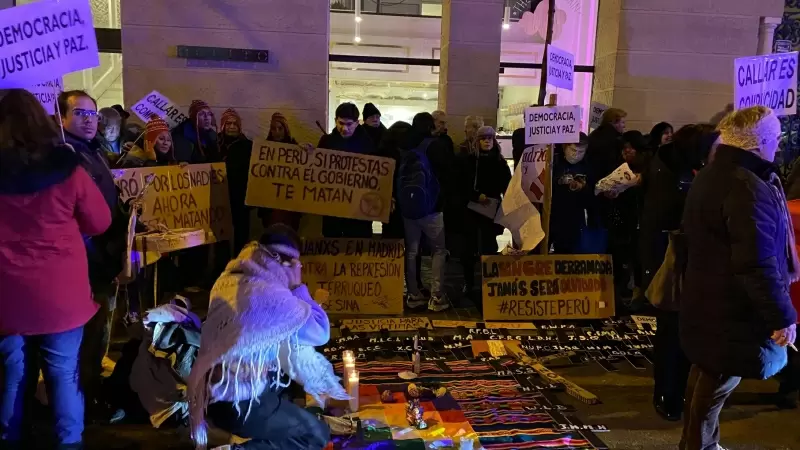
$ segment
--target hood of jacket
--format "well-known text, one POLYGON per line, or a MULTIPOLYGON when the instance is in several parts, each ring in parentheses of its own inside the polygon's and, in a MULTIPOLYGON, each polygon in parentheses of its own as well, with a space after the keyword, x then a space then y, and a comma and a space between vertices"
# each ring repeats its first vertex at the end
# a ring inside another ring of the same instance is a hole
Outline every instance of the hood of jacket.
POLYGON ((9 160, 9 156, 4 156, 4 152, 0 152, 0 194, 15 195, 24 195, 39 192, 61 183, 69 177, 81 163, 80 157, 69 147, 62 145, 53 147, 45 160, 23 165, 9 160))

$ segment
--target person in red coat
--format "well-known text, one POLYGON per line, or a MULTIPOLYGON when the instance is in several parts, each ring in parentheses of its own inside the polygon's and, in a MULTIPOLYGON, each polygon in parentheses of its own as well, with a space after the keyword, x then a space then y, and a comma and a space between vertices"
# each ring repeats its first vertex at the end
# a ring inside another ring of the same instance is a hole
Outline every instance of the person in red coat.
POLYGON ((59 143, 61 138, 55 126, 35 97, 25 90, 13 89, 0 102, 0 360, 3 364, 4 380, 0 393, 0 448, 30 448, 31 443, 23 441, 23 404, 38 371, 37 360, 41 359, 49 399, 54 411, 58 449, 81 449, 84 417, 84 400, 78 384, 78 354, 85 325, 98 309, 92 298, 84 238, 105 232, 111 222, 111 213, 108 205, 93 179, 81 166, 81 158, 72 147, 59 143))
MULTIPOLYGON (((798 406, 798 395, 800 392, 800 355, 797 351, 790 350, 788 353, 789 358, 788 363, 783 375, 776 402, 780 408, 789 409, 796 409, 798 406)), ((800 199, 788 201, 788 208, 793 224, 795 239, 800 232, 800 199)), ((795 310, 800 312, 800 281, 791 285, 790 290, 790 294, 795 310)), ((794 242, 799 252, 800 250, 800 245, 794 242)))

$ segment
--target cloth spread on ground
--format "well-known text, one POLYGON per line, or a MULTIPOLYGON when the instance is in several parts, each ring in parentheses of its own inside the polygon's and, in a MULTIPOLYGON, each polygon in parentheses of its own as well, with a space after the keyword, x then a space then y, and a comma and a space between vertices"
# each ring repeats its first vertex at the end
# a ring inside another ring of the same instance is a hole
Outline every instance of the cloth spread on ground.
POLYGON ((137 393, 141 403, 150 416, 151 424, 156 428, 160 427, 164 422, 175 414, 179 414, 179 420, 188 417, 188 402, 186 396, 186 383, 200 346, 200 331, 201 323, 197 315, 180 306, 168 304, 149 311, 143 320, 144 334, 138 356, 134 362, 130 377, 130 388, 137 393))
MULTIPOLYGON (((281 381, 283 374, 303 385, 306 392, 317 398, 324 394, 336 398, 348 398, 329 362, 310 345, 303 345, 297 335, 312 315, 313 309, 311 305, 295 296, 289 288, 289 281, 277 255, 257 243, 252 243, 245 247, 237 258, 230 262, 211 291, 208 316, 203 326, 200 352, 189 379, 188 388, 192 436, 199 450, 207 447, 207 427, 205 419, 205 409, 208 404, 219 401, 241 402, 250 400, 250 408, 264 390, 288 386, 281 381)), ((238 413, 248 414, 249 410, 238 413)))

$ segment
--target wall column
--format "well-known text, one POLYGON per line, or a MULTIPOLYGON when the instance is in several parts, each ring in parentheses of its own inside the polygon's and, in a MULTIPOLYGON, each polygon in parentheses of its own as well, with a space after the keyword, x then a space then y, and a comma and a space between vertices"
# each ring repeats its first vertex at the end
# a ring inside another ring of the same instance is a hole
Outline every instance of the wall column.
POLYGON ((495 126, 497 114, 502 23, 504 0, 443 0, 441 40, 441 54, 438 101, 440 109, 445 111, 449 117, 449 132, 457 144, 464 140, 463 127, 465 116, 474 115, 482 116, 487 125, 495 126))
POLYGON ((241 115, 245 132, 252 138, 267 136, 271 114, 279 110, 287 117, 292 133, 298 141, 316 144, 321 133, 313 122, 327 123, 329 26, 330 22, 330 2, 318 0, 228 0, 212 2, 201 0, 182 0, 178 9, 175 2, 159 0, 122 0, 122 35, 124 94, 125 104, 129 107, 155 89, 182 106, 186 112, 193 99, 201 99, 210 104, 218 120, 225 108, 233 107, 241 115), (269 63, 231 63, 189 60, 177 57, 177 45, 269 50, 269 63))
POLYGON ((784 0, 734 0, 724 1, 672 0, 602 0, 599 5, 597 47, 595 58, 596 71, 593 93, 593 100, 628 111, 628 128, 648 132, 655 123, 667 121, 678 127, 690 123, 707 122, 733 101, 733 78, 734 58, 759 54, 759 26, 762 17, 783 17, 784 0))
POLYGON ((782 19, 777 17, 762 17, 760 22, 759 29, 758 54, 761 55, 769 54, 773 53, 773 46, 775 30, 781 23, 782 19))

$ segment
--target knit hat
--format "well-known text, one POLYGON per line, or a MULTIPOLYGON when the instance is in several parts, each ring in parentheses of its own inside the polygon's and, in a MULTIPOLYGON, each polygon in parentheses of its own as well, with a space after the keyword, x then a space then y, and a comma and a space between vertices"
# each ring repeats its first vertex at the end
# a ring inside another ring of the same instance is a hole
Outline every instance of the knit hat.
POLYGON ((284 128, 285 136, 287 141, 291 139, 291 134, 287 118, 280 112, 275 112, 271 118, 271 122, 276 122, 281 124, 284 128))
POLYGON ((780 121, 771 109, 761 106, 757 106, 732 112, 721 121, 718 127, 721 139, 721 143, 727 145, 747 150, 766 148, 770 146, 776 146, 781 134, 781 128, 780 121))
POLYGON ((241 118, 237 112, 233 108, 228 108, 222 113, 220 125, 223 126, 230 121, 233 121, 241 131, 241 118))
POLYGON ((476 136, 481 137, 488 136, 495 137, 496 135, 495 130, 490 126, 483 126, 478 129, 476 136))
POLYGON ((364 106, 362 113, 363 114, 363 118, 366 119, 374 115, 381 115, 381 114, 377 107, 372 103, 366 103, 364 106))
POLYGON ((144 133, 145 135, 145 140, 152 145, 154 144, 158 137, 161 133, 170 131, 168 124, 162 119, 154 115, 146 124, 144 133))
POLYGON ((190 106, 189 111, 189 116, 193 124, 197 124, 197 117, 200 111, 206 109, 210 110, 210 106, 204 101, 200 100, 193 100, 190 106))

